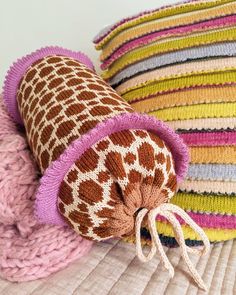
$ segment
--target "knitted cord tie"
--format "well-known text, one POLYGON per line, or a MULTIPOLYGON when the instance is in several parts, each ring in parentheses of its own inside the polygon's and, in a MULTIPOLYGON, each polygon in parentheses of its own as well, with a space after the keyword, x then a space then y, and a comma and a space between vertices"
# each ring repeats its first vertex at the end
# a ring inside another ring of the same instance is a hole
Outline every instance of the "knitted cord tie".
POLYGON ((184 210, 177 206, 169 203, 165 203, 153 209, 149 210, 147 208, 143 208, 139 211, 137 215, 135 224, 136 246, 136 252, 139 259, 143 262, 147 262, 151 260, 158 250, 160 254, 160 258, 164 266, 169 272, 170 276, 173 277, 174 275, 174 269, 165 253, 163 246, 161 243, 156 227, 156 216, 159 214, 166 218, 170 223, 173 227, 175 237, 180 246, 181 254, 189 270, 192 277, 199 287, 204 290, 207 290, 207 287, 189 258, 188 252, 197 254, 198 255, 204 255, 208 253, 210 249, 210 243, 206 235, 202 229, 192 220, 184 210), (179 222, 174 213, 180 216, 201 238, 203 242, 204 246, 201 248, 191 248, 186 245, 184 238, 183 231, 179 222), (143 220, 146 215, 148 215, 148 225, 151 236, 151 248, 147 256, 144 255, 141 243, 141 225, 143 220))

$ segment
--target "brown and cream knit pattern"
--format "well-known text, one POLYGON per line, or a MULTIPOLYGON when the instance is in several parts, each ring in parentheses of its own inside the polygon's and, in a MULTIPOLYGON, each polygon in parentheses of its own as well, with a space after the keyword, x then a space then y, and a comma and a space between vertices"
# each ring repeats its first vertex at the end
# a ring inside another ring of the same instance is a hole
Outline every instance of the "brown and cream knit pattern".
POLYGON ((99 77, 96 74, 81 63, 71 58, 63 56, 48 56, 33 63, 26 72, 22 79, 18 89, 18 93, 17 97, 19 109, 24 122, 29 143, 39 166, 42 172, 48 167, 51 162, 57 159, 71 142, 87 132, 100 122, 121 113, 133 112, 132 108, 125 102, 99 77))
MULTIPOLYGON (((176 190, 176 177, 171 152, 162 140, 155 135, 144 130, 124 130, 105 137, 84 152, 70 168, 61 183, 58 196, 58 209, 67 222, 80 234, 89 239, 96 240, 125 236, 133 232, 136 214, 141 207, 150 210, 167 201, 172 197, 176 190)), ((77 140, 101 122, 122 113, 133 112, 132 108, 101 79, 96 74, 81 63, 71 58, 57 55, 45 57, 32 64, 23 77, 19 86, 17 99, 20 112, 24 122, 29 143, 39 166, 42 172, 65 151, 72 141, 77 140)))
POLYGON ((153 134, 143 130, 128 130, 126 131, 118 132, 106 137, 87 150, 78 161, 76 161, 66 175, 61 185, 59 195, 59 210, 63 215, 68 223, 80 234, 90 239, 97 240, 106 239, 110 237, 121 237, 133 233, 135 225, 135 218, 137 210, 141 208, 146 208, 150 210, 169 200, 174 194, 176 190, 176 176, 175 176, 173 159, 170 151, 163 141, 153 134))

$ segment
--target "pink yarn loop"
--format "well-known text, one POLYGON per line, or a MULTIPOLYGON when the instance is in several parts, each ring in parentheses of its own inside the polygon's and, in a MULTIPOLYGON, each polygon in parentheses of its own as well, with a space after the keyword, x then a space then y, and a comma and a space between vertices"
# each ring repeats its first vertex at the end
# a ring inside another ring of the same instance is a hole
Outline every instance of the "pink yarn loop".
POLYGON ((25 137, 16 127, 12 120, 7 113, 0 97, 0 188, 1 192, 0 197, 0 276, 10 281, 19 282, 33 280, 45 277, 59 270, 64 268, 71 262, 85 255, 91 247, 92 242, 84 239, 68 227, 39 224, 34 215, 35 190, 38 186, 39 173, 29 150, 25 137))

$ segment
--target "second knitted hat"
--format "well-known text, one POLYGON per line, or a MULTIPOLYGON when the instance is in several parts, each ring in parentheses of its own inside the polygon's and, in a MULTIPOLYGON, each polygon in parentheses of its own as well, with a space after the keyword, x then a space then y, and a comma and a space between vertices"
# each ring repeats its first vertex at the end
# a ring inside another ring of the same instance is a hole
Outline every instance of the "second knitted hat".
MULTIPOLYGON (((236 14, 236 1, 224 0, 219 1, 192 1, 179 3, 166 7, 144 12, 128 18, 123 19, 102 32, 94 40, 97 49, 102 49, 100 57, 102 62, 103 76, 130 105, 137 111, 149 114, 164 121, 178 132, 190 149, 190 164, 186 180, 180 186, 180 192, 172 198, 171 202, 184 208, 195 221, 203 227, 211 242, 223 241, 236 237, 236 176, 236 138, 235 134, 236 126, 236 14)), ((161 239, 166 245, 173 246, 177 244, 171 227, 162 217, 157 216, 157 231, 162 234, 161 239)), ((188 225, 182 221, 182 227, 187 245, 198 245, 202 243, 188 225)), ((143 239, 148 242, 150 236, 146 228, 143 228, 143 239)))

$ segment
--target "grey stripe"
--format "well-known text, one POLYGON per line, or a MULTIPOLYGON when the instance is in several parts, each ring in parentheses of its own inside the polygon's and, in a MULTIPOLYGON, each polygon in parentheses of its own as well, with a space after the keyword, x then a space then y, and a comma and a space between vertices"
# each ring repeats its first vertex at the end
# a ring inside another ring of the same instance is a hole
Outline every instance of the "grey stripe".
POLYGON ((230 164, 190 164, 189 166, 187 178, 189 179, 210 180, 223 180, 236 181, 236 165, 230 164))
POLYGON ((153 56, 144 60, 131 65, 120 72, 112 78, 109 82, 111 85, 115 85, 119 83, 124 79, 145 71, 173 64, 206 57, 235 56, 236 54, 236 42, 228 42, 226 43, 221 43, 198 47, 189 48, 177 51, 167 53, 159 55, 153 56))

